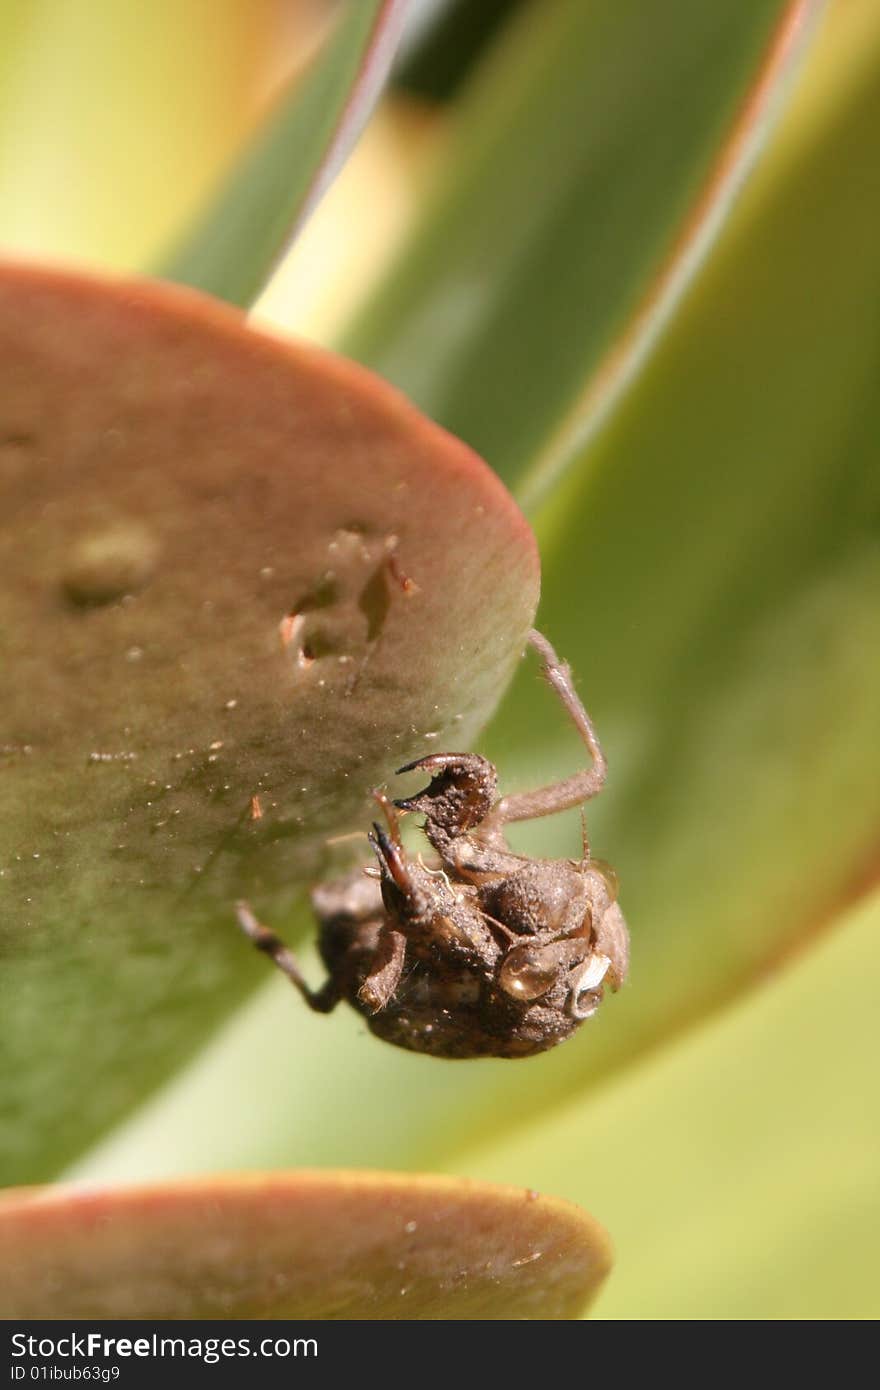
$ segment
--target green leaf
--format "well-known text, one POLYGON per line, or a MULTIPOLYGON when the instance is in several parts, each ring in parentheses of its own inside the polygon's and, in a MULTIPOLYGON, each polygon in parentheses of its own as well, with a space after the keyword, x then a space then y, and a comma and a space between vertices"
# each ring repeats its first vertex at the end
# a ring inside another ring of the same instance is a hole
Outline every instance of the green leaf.
POLYGON ((5 1254, 0 1271, 0 1315, 5 1319, 428 1319, 556 1320, 576 1318, 593 1298, 610 1267, 610 1245, 603 1229, 583 1211, 528 1190, 492 1187, 443 1178, 328 1172, 215 1178, 124 1190, 24 1189, 0 1197, 0 1236, 5 1254))
MULTIPOLYGON (((613 781, 588 821, 593 844, 620 870, 623 902, 634 936, 633 984, 593 1036, 547 1062, 542 1102, 573 1084, 587 1085, 741 990, 810 931, 821 929, 860 885, 874 860, 880 809, 880 480, 873 451, 880 420, 874 384, 880 363, 876 325, 880 302, 880 263, 872 227, 880 206, 874 135, 880 115, 880 26, 854 28, 842 17, 842 42, 817 51, 776 163, 767 164, 664 341, 606 427, 535 518, 545 564, 540 619, 572 662, 608 748, 613 781), (810 119, 810 96, 834 75, 838 84, 820 123, 810 119), (872 59, 851 57, 868 40, 872 59)), ((565 769, 573 756, 557 738, 533 746, 534 702, 521 681, 494 735, 497 756, 526 746, 525 776, 565 769)), ((548 822, 530 837, 535 848, 563 852, 579 835, 548 822)))
POLYGON ((640 0, 541 0, 527 9, 477 80, 458 112, 458 136, 449 153, 449 174, 410 245, 344 341, 344 349, 402 387, 433 417, 475 446, 510 484, 524 482, 570 410, 580 416, 585 383, 591 383, 590 413, 602 414, 671 312, 715 235, 775 116, 821 6, 813 0, 712 0, 674 0, 648 7, 640 0))
POLYGON ((539 1125, 480 1151, 457 1155, 455 1166, 483 1179, 543 1183, 574 1201, 588 1201, 614 1232, 618 1271, 596 1310, 602 1318, 697 1319, 876 1319, 880 1314, 876 1261, 880 1214, 877 1156, 880 1145, 880 1097, 876 1082, 876 1003, 880 982, 880 895, 876 894, 844 917, 785 973, 764 983, 753 996, 633 1070, 614 1087, 594 1097, 573 1100, 539 1125))
POLYGON ((538 561, 530 528, 498 480, 469 450, 425 419, 384 383, 353 363, 259 334, 232 311, 192 293, 143 283, 104 283, 40 269, 0 268, 0 487, 0 659, 0 837, 2 1058, 0 1089, 4 1178, 18 1182, 52 1174, 166 1074, 259 978, 264 967, 234 927, 233 904, 245 896, 281 924, 303 885, 327 872, 327 837, 374 819, 370 790, 427 746, 469 742, 493 709, 521 654, 537 600, 538 561))
POLYGON ((293 82, 182 244, 159 263, 157 274, 205 291, 245 308, 258 296, 273 265, 343 163, 385 79, 400 32, 409 0, 350 0, 335 29, 305 75, 293 82))

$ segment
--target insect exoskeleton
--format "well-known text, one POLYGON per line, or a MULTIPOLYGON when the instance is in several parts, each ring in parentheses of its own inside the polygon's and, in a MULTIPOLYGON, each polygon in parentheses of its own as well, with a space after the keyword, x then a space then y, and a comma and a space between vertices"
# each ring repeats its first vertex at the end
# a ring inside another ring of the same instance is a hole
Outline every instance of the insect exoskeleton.
POLYGON ((605 862, 591 858, 586 842, 581 860, 527 858, 511 851, 504 826, 579 806, 602 790, 606 777, 606 763, 595 730, 575 690, 569 669, 542 635, 532 631, 529 641, 541 658, 545 673, 592 756, 589 767, 547 787, 498 799, 496 767, 477 754, 432 754, 398 771, 424 770, 429 784, 417 795, 395 801, 376 791, 384 823, 375 823, 370 837, 377 864, 316 888, 311 896, 319 925, 319 947, 329 975, 321 989, 311 990, 286 945, 242 903, 236 909, 242 930, 277 963, 313 1009, 327 1013, 343 998, 362 1015, 375 1035, 410 1050, 448 1058, 523 1057, 542 1052, 571 1036, 598 1008, 607 989, 617 990, 627 978, 629 934, 617 900, 617 877, 605 862), (408 855, 400 836, 399 815, 421 812, 431 857, 408 855))

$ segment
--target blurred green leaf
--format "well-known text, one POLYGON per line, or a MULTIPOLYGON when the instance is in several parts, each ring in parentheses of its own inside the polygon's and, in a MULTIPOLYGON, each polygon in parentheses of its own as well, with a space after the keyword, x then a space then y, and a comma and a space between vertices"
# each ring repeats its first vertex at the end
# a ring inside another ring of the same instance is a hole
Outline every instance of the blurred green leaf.
POLYGON ((0 571, 0 919, 2 1046, 0 1069, 0 1151, 5 1181, 30 1181, 55 1172, 167 1073, 259 978, 264 967, 234 927, 233 903, 244 896, 277 919, 328 864, 327 836, 369 824, 375 812, 369 791, 432 740, 467 743, 488 718, 520 657, 537 601, 538 561, 532 533, 504 487, 479 459, 364 369, 326 353, 261 335, 230 309, 177 287, 98 281, 33 268, 0 268, 0 571))
POLYGON ((351 148, 389 69, 409 0, 349 0, 335 30, 306 73, 296 77, 194 227, 179 246, 160 262, 156 272, 164 278, 187 284, 246 308, 257 297, 276 259, 328 185, 351 148))
POLYGON ((457 114, 458 138, 449 149, 447 178, 411 243, 345 339, 342 347, 406 390, 429 414, 476 447, 511 485, 517 486, 600 367, 617 381, 668 313, 702 257, 774 118, 820 7, 815 0, 674 0, 647 6, 639 0, 539 0, 518 17, 473 83, 457 114))
POLYGON ((455 1167, 494 1181, 539 1182, 575 1201, 587 1201, 613 1231, 617 1255, 615 1275, 596 1310, 599 1317, 665 1319, 876 1319, 880 1314, 876 1255, 880 1232, 880 1188, 877 1183, 877 1155, 880 1148, 880 1097, 876 1074, 876 1002, 880 985, 880 896, 876 893, 803 953, 781 978, 773 974, 745 1001, 638 1067, 596 1098, 573 1099, 543 1123, 479 1151, 457 1154, 455 1167))
MULTIPOLYGON (((873 25, 873 61, 857 68, 841 52, 836 100, 819 124, 809 123, 810 73, 802 90, 806 138, 765 169, 665 339, 605 430, 535 517, 545 565, 540 619, 572 662, 608 747, 613 782, 588 819, 594 844, 616 864, 635 941, 633 985, 592 1036, 546 1062, 543 1099, 573 1083, 588 1084, 666 1034, 723 1002, 808 931, 821 928, 861 883, 874 860, 880 811, 880 483, 875 454, 880 412, 875 384, 880 365, 880 261, 872 228, 880 206, 875 134, 880 117, 880 25, 873 25)), ((519 760, 526 777, 566 767, 573 755, 551 734, 534 747, 534 695, 521 680, 494 734, 493 752, 519 760)), ((560 825, 548 822, 530 835, 536 848, 565 850, 560 825)))
POLYGON ((329 1171, 212 1178, 158 1187, 79 1191, 72 1188, 23 1189, 0 1195, 0 1316, 6 1319, 167 1318, 275 1319, 570 1319, 582 1313, 607 1274, 611 1258, 607 1234, 586 1212, 530 1190, 502 1188, 447 1178, 329 1171))

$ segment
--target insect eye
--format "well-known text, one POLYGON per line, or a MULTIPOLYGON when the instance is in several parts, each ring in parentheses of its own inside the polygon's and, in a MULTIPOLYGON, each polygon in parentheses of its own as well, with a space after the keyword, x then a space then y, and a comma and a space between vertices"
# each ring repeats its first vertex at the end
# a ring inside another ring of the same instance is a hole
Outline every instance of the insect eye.
POLYGON ((617 899, 619 892, 619 880, 618 875, 614 868, 604 860, 592 857, 589 862, 589 867, 596 870, 604 880, 608 891, 609 900, 614 903, 617 899))
POLYGON ((542 959, 542 953, 526 947, 520 947, 512 949, 505 959, 499 972, 499 982, 503 990, 513 998, 524 1001, 528 1001, 539 997, 552 987, 558 976, 558 963, 554 960, 542 959))

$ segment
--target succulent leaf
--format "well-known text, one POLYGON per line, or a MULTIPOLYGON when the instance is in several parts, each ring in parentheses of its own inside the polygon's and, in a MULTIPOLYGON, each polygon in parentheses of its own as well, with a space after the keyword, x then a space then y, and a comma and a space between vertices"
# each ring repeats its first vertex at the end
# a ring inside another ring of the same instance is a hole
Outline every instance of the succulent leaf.
POLYGON ((186 1180, 157 1187, 79 1191, 75 1188, 21 1189, 0 1197, 0 1239, 4 1252, 0 1280, 0 1316, 7 1319, 444 1319, 552 1320, 577 1317, 595 1295, 611 1264, 608 1238, 598 1223, 576 1208, 526 1189, 511 1189, 438 1177, 324 1171, 186 1180))
POLYGON ((282 915, 327 865, 327 838, 370 823, 370 789, 427 746, 468 745, 493 708, 522 651, 537 597, 538 561, 529 527, 496 477, 472 454, 363 369, 317 350, 287 344, 254 331, 233 311, 187 291, 8 267, 0 271, 2 528, 2 871, 4 1156, 12 1178, 51 1172, 63 1155, 132 1103, 258 975, 230 915, 240 896, 282 915))

